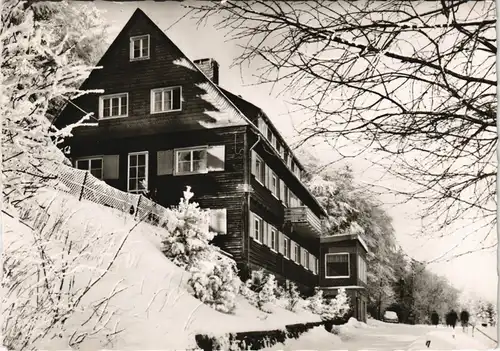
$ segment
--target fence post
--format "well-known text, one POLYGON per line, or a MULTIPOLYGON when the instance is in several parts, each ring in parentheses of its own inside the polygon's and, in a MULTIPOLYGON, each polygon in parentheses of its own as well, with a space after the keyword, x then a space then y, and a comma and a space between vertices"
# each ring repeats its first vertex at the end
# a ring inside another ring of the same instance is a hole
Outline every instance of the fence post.
POLYGON ((88 174, 88 172, 85 172, 84 179, 82 186, 81 192, 79 197, 79 201, 81 201, 84 193, 84 190, 88 174))
POLYGON ((137 219, 137 215, 139 211, 139 207, 141 202, 142 196, 142 195, 141 193, 137 202, 136 208, 135 215, 134 219, 137 219))

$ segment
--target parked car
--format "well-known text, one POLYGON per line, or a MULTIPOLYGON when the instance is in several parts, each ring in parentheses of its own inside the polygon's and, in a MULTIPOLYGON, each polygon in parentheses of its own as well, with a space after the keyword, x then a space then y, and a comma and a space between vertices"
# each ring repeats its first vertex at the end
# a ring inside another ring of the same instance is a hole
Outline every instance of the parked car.
POLYGON ((385 311, 383 318, 384 323, 385 322, 394 323, 399 323, 399 320, 396 312, 392 311, 385 311))

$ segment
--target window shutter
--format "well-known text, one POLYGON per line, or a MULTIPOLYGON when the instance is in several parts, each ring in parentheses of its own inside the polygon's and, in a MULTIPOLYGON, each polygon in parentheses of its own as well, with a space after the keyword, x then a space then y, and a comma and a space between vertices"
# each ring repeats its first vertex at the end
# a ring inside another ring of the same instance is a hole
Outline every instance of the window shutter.
POLYGON ((212 209, 210 212, 210 230, 219 234, 227 234, 227 212, 225 208, 223 209, 212 209))
POLYGON ((163 151, 158 151, 157 154, 157 175, 164 175, 173 174, 174 159, 173 154, 173 150, 165 150, 163 151))
POLYGON ((278 231, 277 245, 278 251, 279 253, 284 254, 283 243, 283 233, 280 231, 278 231))
POLYGON ((254 176, 256 175, 256 153, 253 149, 251 152, 251 171, 254 176))
POLYGON ((279 196, 280 200, 285 201, 285 185, 284 181, 280 179, 279 182, 279 196))
POLYGON ((225 161, 225 145, 220 145, 216 146, 212 146, 208 147, 207 152, 207 168, 208 172, 213 171, 224 171, 225 161))
POLYGON ((103 158, 103 179, 119 179, 119 155, 104 155, 103 158))
POLYGON ((271 177, 272 173, 271 168, 266 165, 266 179, 265 184, 268 189, 271 189, 271 177))
POLYGON ((295 253, 295 242, 291 240, 290 241, 290 256, 293 261, 296 262, 295 253))
POLYGON ((248 212, 250 213, 249 220, 250 221, 249 226, 249 236, 252 238, 254 238, 255 228, 254 223, 255 217, 254 219, 254 214, 252 212, 248 212))
POLYGON ((269 223, 262 221, 262 226, 264 227, 262 233, 262 242, 263 244, 267 245, 267 235, 269 232, 269 223))
POLYGON ((172 91, 173 104, 172 105, 174 110, 182 109, 181 108, 181 89, 179 86, 178 88, 174 88, 172 91))

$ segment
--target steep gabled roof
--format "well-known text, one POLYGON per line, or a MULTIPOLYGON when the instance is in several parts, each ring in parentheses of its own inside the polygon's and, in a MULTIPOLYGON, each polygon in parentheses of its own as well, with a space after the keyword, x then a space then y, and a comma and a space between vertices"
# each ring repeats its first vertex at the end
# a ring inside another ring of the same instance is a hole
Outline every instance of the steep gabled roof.
MULTIPOLYGON (((221 90, 218 85, 211 81, 196 64, 185 55, 175 43, 152 21, 150 17, 145 14, 143 10, 137 8, 105 52, 98 62, 96 66, 103 66, 109 56, 113 53, 120 41, 119 39, 126 34, 130 27, 134 25, 138 21, 144 21, 161 34, 160 37, 168 43, 172 47, 177 50, 179 55, 185 60, 184 64, 189 68, 200 73, 205 78, 205 82, 207 86, 207 93, 213 95, 216 100, 224 105, 224 107, 231 111, 233 115, 240 118, 243 125, 248 125, 257 131, 258 129, 235 105, 221 90)), ((88 83, 94 74, 98 74, 98 70, 92 72, 82 84, 80 89, 88 89, 88 83)), ((55 119, 54 124, 58 118, 64 110, 64 106, 59 114, 55 119)))

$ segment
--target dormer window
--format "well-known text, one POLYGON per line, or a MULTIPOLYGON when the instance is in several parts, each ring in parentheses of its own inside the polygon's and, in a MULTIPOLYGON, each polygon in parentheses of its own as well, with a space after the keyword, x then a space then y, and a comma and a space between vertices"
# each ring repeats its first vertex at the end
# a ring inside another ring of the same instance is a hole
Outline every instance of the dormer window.
POLYGON ((141 36, 135 36, 130 38, 130 61, 150 59, 150 35, 143 35, 141 36))

